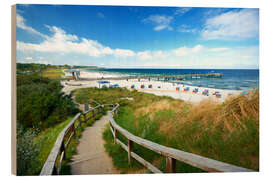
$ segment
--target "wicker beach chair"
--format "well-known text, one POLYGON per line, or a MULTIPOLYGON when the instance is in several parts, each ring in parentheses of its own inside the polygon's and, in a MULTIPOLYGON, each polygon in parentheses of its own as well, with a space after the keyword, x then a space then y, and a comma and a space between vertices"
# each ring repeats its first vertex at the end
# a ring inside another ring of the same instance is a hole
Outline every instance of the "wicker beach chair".
POLYGON ((184 92, 188 92, 190 88, 189 87, 185 87, 184 90, 184 92))
POLYGON ((206 90, 203 90, 202 94, 206 96, 209 96, 209 90, 205 89, 206 90))
POLYGON ((197 93, 198 92, 198 88, 194 88, 196 89, 193 89, 193 93, 197 93))

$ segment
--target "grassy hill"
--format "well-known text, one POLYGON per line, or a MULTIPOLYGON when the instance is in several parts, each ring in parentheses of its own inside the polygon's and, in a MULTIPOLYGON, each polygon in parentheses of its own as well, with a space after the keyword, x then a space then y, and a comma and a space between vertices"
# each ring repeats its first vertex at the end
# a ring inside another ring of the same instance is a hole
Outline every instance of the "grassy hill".
MULTIPOLYGON (((221 104, 217 104, 210 101, 204 101, 196 105, 185 102, 180 100, 176 100, 169 97, 162 97, 118 88, 116 89, 108 88, 103 89, 91 88, 81 89, 74 92, 76 101, 83 103, 89 99, 93 99, 101 103, 120 103, 121 107, 119 113, 115 118, 116 122, 121 126, 136 135, 160 144, 207 157, 239 166, 257 170, 259 169, 259 91, 256 90, 245 96, 240 96, 229 100, 221 104), (133 97, 133 101, 121 99, 125 97, 133 97)), ((115 166, 124 173, 144 168, 134 162, 132 166, 127 165, 127 153, 118 146, 113 143, 113 138, 110 132, 109 127, 104 133, 104 139, 107 141, 105 147, 108 153, 112 156, 115 166)), ((165 159, 157 154, 135 144, 134 151, 163 170, 165 169, 165 159)), ((183 163, 177 162, 176 166, 177 172, 201 172, 203 171, 183 163)), ((125 138, 120 136, 122 141, 126 142, 125 138)))

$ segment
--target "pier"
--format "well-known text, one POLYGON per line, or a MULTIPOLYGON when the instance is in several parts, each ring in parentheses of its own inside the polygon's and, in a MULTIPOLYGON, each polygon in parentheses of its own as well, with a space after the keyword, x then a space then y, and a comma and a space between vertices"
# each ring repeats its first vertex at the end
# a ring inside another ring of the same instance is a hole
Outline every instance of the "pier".
POLYGON ((93 78, 80 78, 80 80, 92 81, 101 80, 127 80, 127 81, 131 79, 138 79, 139 82, 142 79, 147 79, 150 81, 151 79, 168 81, 171 80, 188 80, 193 79, 212 78, 222 78, 223 74, 224 73, 201 73, 199 74, 187 74, 169 75, 145 75, 129 76, 111 77, 93 78))

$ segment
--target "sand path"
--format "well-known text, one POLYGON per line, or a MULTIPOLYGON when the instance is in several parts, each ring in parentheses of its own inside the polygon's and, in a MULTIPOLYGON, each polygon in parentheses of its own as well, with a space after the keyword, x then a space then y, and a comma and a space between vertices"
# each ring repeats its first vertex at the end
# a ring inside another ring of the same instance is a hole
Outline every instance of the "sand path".
POLYGON ((102 134, 104 130, 105 126, 109 121, 109 119, 108 114, 107 114, 97 121, 90 127, 85 128, 81 137, 79 145, 77 147, 77 154, 72 157, 73 162, 71 164, 71 168, 72 174, 76 175, 91 174, 116 174, 120 173, 113 167, 112 159, 106 154, 104 147, 104 141, 102 137, 102 134))

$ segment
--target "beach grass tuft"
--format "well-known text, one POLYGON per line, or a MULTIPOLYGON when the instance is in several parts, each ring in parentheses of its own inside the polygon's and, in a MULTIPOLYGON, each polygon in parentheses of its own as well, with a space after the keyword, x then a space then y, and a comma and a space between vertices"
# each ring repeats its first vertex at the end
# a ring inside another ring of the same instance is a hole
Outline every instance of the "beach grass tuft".
POLYGON ((42 72, 42 76, 50 79, 61 79, 64 74, 63 69, 46 69, 42 72))

